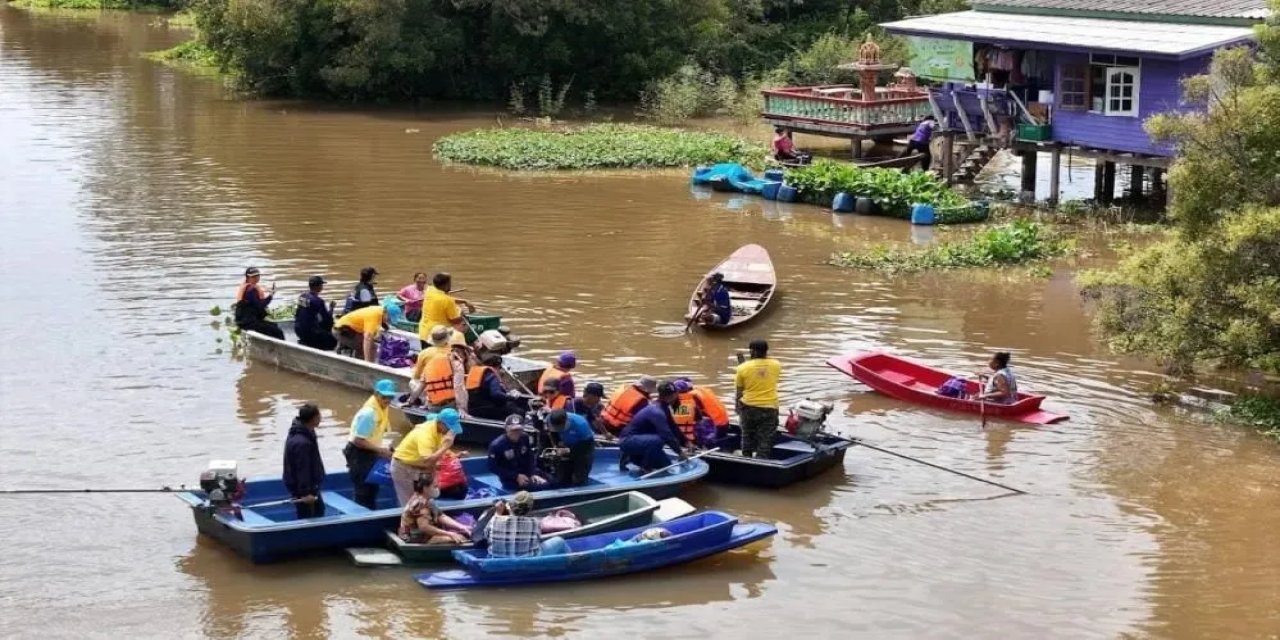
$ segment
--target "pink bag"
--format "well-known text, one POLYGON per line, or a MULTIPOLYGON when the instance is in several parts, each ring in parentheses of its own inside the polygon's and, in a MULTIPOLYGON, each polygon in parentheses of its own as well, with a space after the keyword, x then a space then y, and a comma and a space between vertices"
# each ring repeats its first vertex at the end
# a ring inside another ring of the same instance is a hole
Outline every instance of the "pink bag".
POLYGON ((540 522, 540 529, 542 534, 554 534, 578 528, 582 525, 577 516, 569 510, 562 509, 543 517, 540 522))

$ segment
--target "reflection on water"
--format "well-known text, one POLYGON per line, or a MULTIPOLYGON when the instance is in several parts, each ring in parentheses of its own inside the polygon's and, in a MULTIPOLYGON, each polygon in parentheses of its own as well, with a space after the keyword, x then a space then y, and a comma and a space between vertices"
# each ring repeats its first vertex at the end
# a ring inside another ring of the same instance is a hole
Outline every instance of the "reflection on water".
POLYGON ((259 266, 289 299, 317 272, 331 281, 327 295, 338 300, 361 267, 375 263, 389 292, 419 271, 448 270, 482 309, 496 311, 525 339, 524 355, 544 359, 572 347, 582 379, 617 384, 642 374, 691 376, 730 396, 734 357, 752 337, 766 336, 784 367, 783 394, 835 402, 831 428, 902 453, 1030 491, 1023 497, 859 447, 850 450, 842 471, 778 492, 700 485, 683 496, 695 504, 778 523, 781 533, 766 545, 643 577, 542 588, 431 595, 409 580, 413 572, 359 570, 337 556, 258 568, 196 536, 185 507, 166 495, 0 497, 0 535, 16 553, 1 560, 0 618, 39 615, 41 635, 91 635, 101 629, 153 638, 159 622, 179 636, 394 636, 830 635, 833 628, 858 637, 1112 637, 1126 633, 1170 637, 1259 637, 1279 629, 1280 563, 1271 533, 1280 528, 1280 469, 1273 444, 1148 405, 1143 394, 1154 372, 1148 364, 1109 356, 1089 337, 1086 317, 1065 264, 1047 281, 1016 272, 952 273, 891 277, 824 267, 831 252, 877 244, 907 246, 944 239, 948 231, 693 188, 681 173, 529 176, 440 165, 431 158, 430 142, 447 132, 493 123, 490 114, 239 101, 215 82, 184 76, 138 57, 186 37, 139 15, 36 16, 3 5, 0 12, 0 232, 6 239, 0 302, 24 312, 0 315, 0 448, 2 486, 103 487, 193 483, 209 458, 233 458, 247 475, 278 474, 284 433, 300 402, 317 401, 325 411, 319 439, 327 466, 339 470, 347 423, 366 395, 232 357, 207 310, 227 304, 245 266, 259 266), (1012 351, 1023 384, 1073 419, 1051 427, 1028 428, 913 407, 868 392, 824 365, 829 355, 857 349, 889 349, 960 373, 975 371, 996 348, 1012 351), (689 290, 707 269, 748 241, 766 245, 779 269, 780 295, 765 316, 745 331, 712 335, 681 331, 689 290))

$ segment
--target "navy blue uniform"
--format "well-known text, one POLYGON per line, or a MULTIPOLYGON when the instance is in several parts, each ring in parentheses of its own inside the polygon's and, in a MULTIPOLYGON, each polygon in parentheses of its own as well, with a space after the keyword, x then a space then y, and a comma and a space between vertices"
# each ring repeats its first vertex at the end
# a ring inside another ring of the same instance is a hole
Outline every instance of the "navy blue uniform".
POLYGON ((520 488, 517 481, 517 476, 521 474, 531 477, 536 474, 535 453, 530 439, 527 434, 522 434, 518 441, 513 442, 505 434, 499 436, 492 441, 488 449, 488 465, 491 472, 498 476, 502 483, 503 487, 512 490, 520 488))
POLYGON ((325 475, 325 468, 320 455, 315 432, 295 419, 289 431, 285 446, 283 461, 283 481, 291 497, 298 498, 313 495, 318 499, 313 503, 294 503, 298 518, 320 517, 324 514, 325 506, 319 498, 325 475))
POLYGON ((652 470, 669 466, 672 462, 662 447, 667 446, 677 451, 681 449, 683 440, 667 407, 655 401, 639 411, 621 433, 620 448, 623 454, 622 460, 623 464, 629 459, 646 469, 652 470))
POLYGON ((336 347, 337 341, 332 332, 334 321, 331 311, 323 299, 315 293, 307 292, 299 297, 295 314, 295 331, 299 343, 314 348, 324 350, 332 350, 336 347))

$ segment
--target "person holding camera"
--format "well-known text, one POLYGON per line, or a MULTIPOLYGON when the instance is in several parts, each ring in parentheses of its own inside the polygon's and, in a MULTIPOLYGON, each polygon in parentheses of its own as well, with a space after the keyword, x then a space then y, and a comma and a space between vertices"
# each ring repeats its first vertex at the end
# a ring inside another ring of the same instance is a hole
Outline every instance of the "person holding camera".
POLYGON ((735 372, 735 405, 741 424, 742 436, 741 451, 744 456, 768 459, 771 454, 774 436, 779 426, 779 410, 778 387, 781 371, 780 362, 768 357, 768 343, 761 338, 749 342, 750 358, 738 365, 735 372))

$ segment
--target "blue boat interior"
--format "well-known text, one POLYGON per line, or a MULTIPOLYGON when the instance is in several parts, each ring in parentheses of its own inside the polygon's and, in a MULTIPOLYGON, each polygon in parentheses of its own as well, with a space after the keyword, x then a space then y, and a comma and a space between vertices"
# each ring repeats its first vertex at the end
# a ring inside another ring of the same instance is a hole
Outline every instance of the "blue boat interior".
MULTIPOLYGON (((569 553, 580 553, 603 549, 620 541, 626 541, 649 529, 660 527, 670 532, 671 536, 662 540, 668 542, 677 542, 674 538, 692 533, 705 531, 717 527, 722 527, 724 531, 723 539, 728 539, 732 533, 733 525, 738 522, 737 518, 726 513, 717 511, 704 511, 656 525, 647 525, 619 531, 566 540, 569 553)), ((530 558, 490 558, 485 549, 474 549, 461 552, 475 560, 489 560, 492 567, 492 561, 501 560, 528 561, 530 558)), ((556 556, 545 556, 548 561, 556 556)))
POLYGON ((760 194, 768 180, 758 178, 748 169, 742 165, 734 163, 722 163, 709 166, 696 167, 691 180, 694 185, 709 185, 719 190, 734 191, 753 194, 760 194))
MULTIPOLYGON (((789 462, 798 461, 812 456, 815 452, 815 448, 807 442, 779 432, 775 437, 774 443, 768 459, 781 462, 789 462)), ((732 433, 715 441, 720 450, 728 453, 732 453, 741 449, 741 434, 732 433)))

